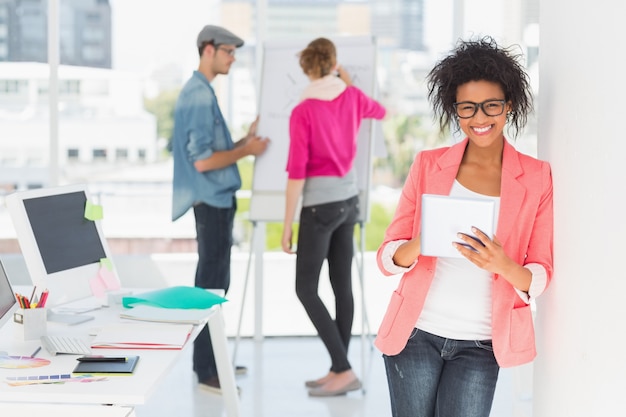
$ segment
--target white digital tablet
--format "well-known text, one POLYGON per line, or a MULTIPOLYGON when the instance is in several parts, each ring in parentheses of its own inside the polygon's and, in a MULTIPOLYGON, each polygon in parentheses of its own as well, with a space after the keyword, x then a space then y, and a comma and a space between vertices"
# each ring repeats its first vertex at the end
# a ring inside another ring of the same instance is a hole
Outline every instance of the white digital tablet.
POLYGON ((421 254, 427 256, 463 258, 451 242, 463 243, 456 235, 460 232, 473 237, 475 236, 471 231, 471 227, 476 227, 490 237, 493 237, 495 227, 494 223, 496 202, 492 200, 466 197, 453 197, 441 195, 423 194, 422 199, 421 234, 421 254))

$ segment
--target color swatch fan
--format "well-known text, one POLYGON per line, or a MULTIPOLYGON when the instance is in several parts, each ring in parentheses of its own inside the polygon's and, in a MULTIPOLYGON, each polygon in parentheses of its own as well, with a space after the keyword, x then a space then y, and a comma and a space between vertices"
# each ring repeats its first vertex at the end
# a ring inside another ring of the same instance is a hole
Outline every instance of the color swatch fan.
POLYGON ((50 364, 50 361, 46 359, 28 356, 0 356, 0 368, 16 369, 35 368, 45 366, 50 364))

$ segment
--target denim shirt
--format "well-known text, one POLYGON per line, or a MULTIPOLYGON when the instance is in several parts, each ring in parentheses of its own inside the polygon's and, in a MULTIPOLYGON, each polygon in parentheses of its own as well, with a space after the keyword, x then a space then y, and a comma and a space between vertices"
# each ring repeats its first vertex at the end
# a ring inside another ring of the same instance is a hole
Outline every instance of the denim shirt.
POLYGON ((197 70, 184 86, 178 98, 174 113, 174 127, 172 143, 173 161, 174 159, 173 177, 172 221, 184 215, 194 204, 203 203, 220 208, 232 208, 234 194, 241 186, 241 180, 236 163, 221 169, 198 172, 194 166, 194 162, 210 157, 214 152, 233 149, 234 144, 220 110, 214 91, 206 77, 197 70))

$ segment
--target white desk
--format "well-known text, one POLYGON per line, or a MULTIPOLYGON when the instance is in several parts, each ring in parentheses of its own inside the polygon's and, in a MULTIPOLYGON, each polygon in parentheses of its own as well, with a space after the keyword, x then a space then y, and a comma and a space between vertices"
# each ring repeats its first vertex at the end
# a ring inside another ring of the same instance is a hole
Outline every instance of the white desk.
POLYGON ((116 406, 108 407, 88 405, 70 405, 48 404, 0 403, 0 415, 5 416, 20 416, 25 415, 34 416, 39 415, 49 417, 82 417, 86 416, 93 417, 133 417, 135 414, 132 407, 118 407, 116 406))
MULTIPOLYGON (((145 404, 157 386, 181 357, 182 350, 94 349, 94 354, 113 355, 122 356, 132 354, 140 355, 140 359, 132 376, 120 376, 110 377, 106 380, 87 383, 70 382, 62 384, 45 384, 21 386, 10 386, 5 383, 6 377, 66 374, 71 373, 76 363, 76 355, 60 355, 52 356, 43 348, 36 356, 51 360, 50 365, 36 368, 18 369, 0 368, 0 403, 33 403, 132 406, 145 404)), ((226 410, 228 417, 239 417, 239 402, 232 365, 230 361, 222 314, 220 305, 209 310, 208 321, 226 410)), ((119 318, 121 306, 103 308, 86 314, 94 315, 96 319, 72 326, 48 322, 48 334, 57 335, 68 335, 86 337, 97 327, 113 323, 130 322, 119 318)), ((23 342, 17 340, 13 335, 15 323, 9 322, 0 331, 0 350, 5 351, 12 356, 30 356, 41 343, 37 340, 23 342)), ((194 331, 183 349, 190 349, 202 326, 194 326, 194 331)))

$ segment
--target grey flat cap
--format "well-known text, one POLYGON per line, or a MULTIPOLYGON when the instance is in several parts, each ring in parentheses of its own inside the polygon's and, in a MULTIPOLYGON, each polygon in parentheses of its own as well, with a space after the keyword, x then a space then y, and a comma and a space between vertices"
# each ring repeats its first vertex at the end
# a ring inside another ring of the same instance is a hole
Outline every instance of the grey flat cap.
POLYGON ((200 47, 204 42, 208 42, 213 41, 215 45, 222 44, 235 45, 236 47, 240 47, 244 44, 243 40, 226 29, 218 26, 211 25, 207 25, 199 32, 197 40, 197 46, 200 47))

